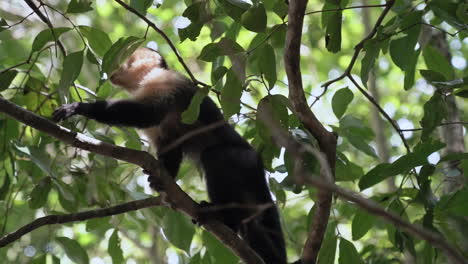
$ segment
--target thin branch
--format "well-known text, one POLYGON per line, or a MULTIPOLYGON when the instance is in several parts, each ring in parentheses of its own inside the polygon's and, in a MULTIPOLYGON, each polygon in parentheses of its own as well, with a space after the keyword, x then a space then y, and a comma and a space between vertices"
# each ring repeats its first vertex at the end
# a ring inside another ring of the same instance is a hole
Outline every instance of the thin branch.
POLYGON ((410 29, 414 27, 414 26, 421 25, 436 29, 437 30, 441 32, 451 36, 452 37, 456 37, 459 33, 468 29, 468 26, 464 25, 464 28, 463 28, 459 30, 454 33, 451 33, 441 28, 436 26, 429 23, 423 22, 418 22, 413 24, 412 24, 398 31, 388 35, 386 38, 381 39, 381 40, 385 40, 395 35, 397 35, 410 29))
POLYGON ((323 84, 322 86, 326 89, 332 84, 344 78, 349 75, 350 75, 351 71, 353 68, 358 56, 363 48, 366 41, 372 39, 377 32, 378 27, 381 25, 384 19, 389 12, 395 1, 396 0, 388 0, 383 11, 377 20, 371 32, 354 47, 354 53, 348 66, 342 75, 323 84))
MULTIPOLYGON (((468 125, 468 122, 464 122, 460 121, 461 122, 450 122, 442 123, 436 126, 438 127, 442 126, 459 125, 468 125)), ((415 128, 411 129, 399 129, 399 131, 406 132, 411 132, 420 131, 424 129, 422 128, 415 128)))
POLYGON ((22 23, 28 18, 35 13, 34 11, 30 13, 24 17, 22 19, 11 25, 6 26, 8 27, 3 27, 2 29, 6 30, 18 25, 22 23))
POLYGON ((353 78, 351 74, 350 73, 348 77, 351 81, 357 88, 378 110, 384 118, 388 121, 398 134, 404 145, 408 153, 411 152, 410 146, 409 145, 399 127, 397 123, 393 121, 393 120, 370 94, 366 92, 366 90, 361 87, 357 81, 353 78))
POLYGON ((189 132, 178 138, 164 148, 159 151, 160 155, 161 155, 170 151, 180 145, 187 140, 192 138, 200 134, 208 132, 220 127, 226 124, 227 123, 223 120, 216 122, 196 129, 189 132))
POLYGON ((126 9, 140 18, 147 23, 147 25, 154 29, 157 33, 161 35, 166 41, 175 54, 178 60, 181 64, 191 79, 195 84, 199 84, 203 86, 207 86, 207 85, 197 80, 192 73, 186 64, 175 46, 166 34, 160 29, 150 20, 144 15, 140 13, 135 9, 130 6, 121 0, 113 0, 116 2, 126 9))
MULTIPOLYGON (((293 110, 309 132, 317 139, 321 151, 325 153, 330 167, 328 169, 333 173, 329 180, 332 180, 336 161, 336 136, 332 133, 326 130, 316 117, 309 107, 306 100, 303 87, 300 66, 300 49, 304 17, 307 0, 296 0, 289 2, 288 18, 289 18, 285 44, 284 64, 288 79, 289 91, 289 98, 292 104, 293 110)), ((316 210, 312 220, 312 225, 302 253, 302 263, 307 264, 311 264, 315 263, 322 243, 330 214, 333 193, 319 189, 316 204, 316 210)), ((325 181, 326 175, 321 175, 321 179, 325 181)))
MULTIPOLYGON (((199 205, 178 186, 165 170, 158 160, 157 160, 150 154, 144 151, 140 151, 117 146, 88 137, 57 125, 46 119, 20 107, 0 97, 0 112, 4 113, 9 116, 21 122, 45 133, 59 140, 79 148, 109 157, 135 164, 141 167, 150 174, 152 181, 157 183, 157 189, 165 198, 165 202, 168 202, 172 208, 181 212, 193 219, 198 220, 199 214, 199 205)), ((229 248, 246 263, 253 264, 263 263, 262 259, 236 234, 230 229, 220 222, 214 219, 207 219, 207 222, 203 221, 203 227, 214 235, 225 245, 229 248)))
POLYGON ((319 13, 329 12, 336 11, 340 11, 352 9, 372 8, 375 7, 384 7, 387 5, 385 4, 381 4, 377 5, 363 5, 347 7, 343 8, 328 9, 313 11, 311 11, 304 14, 307 15, 319 13))
POLYGON ((151 197, 145 199, 132 201, 107 208, 97 209, 77 213, 58 215, 59 214, 41 217, 23 226, 15 231, 0 238, 0 248, 4 247, 9 244, 19 239, 23 236, 45 225, 60 224, 86 220, 96 218, 100 218, 134 211, 150 207, 163 205, 161 197, 151 197))

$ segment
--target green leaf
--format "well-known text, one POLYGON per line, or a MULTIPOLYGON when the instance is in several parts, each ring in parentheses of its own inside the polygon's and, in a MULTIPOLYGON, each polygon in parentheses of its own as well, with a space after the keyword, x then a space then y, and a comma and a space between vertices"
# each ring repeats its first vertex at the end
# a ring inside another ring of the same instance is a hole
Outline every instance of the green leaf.
POLYGON ((18 72, 19 71, 14 70, 10 70, 0 74, 0 91, 2 91, 8 88, 16 76, 18 72))
POLYGON ((337 91, 334 95, 332 99, 332 108, 334 113, 339 120, 344 114, 348 106, 353 99, 354 96, 351 90, 347 87, 346 87, 337 91))
POLYGON ((350 133, 350 131, 349 131, 343 130, 345 131, 342 131, 341 135, 347 139, 351 145, 352 145, 357 149, 370 156, 374 158, 378 158, 378 157, 373 147, 372 147, 367 143, 364 141, 360 135, 354 133, 350 133))
POLYGON ((93 10, 92 6, 91 8, 92 2, 93 1, 87 0, 71 0, 67 8, 66 14, 67 13, 82 13, 87 12, 93 10))
POLYGON ((241 22, 241 17, 244 12, 250 8, 250 4, 244 1, 240 0, 219 0, 215 3, 218 3, 222 8, 226 14, 232 18, 237 22, 241 22))
POLYGON ((361 191, 378 183, 390 176, 387 175, 383 173, 392 165, 388 163, 381 163, 376 166, 372 169, 370 170, 360 179, 359 184, 360 191, 361 191))
POLYGON ((1 32, 9 28, 9 26, 7 22, 2 18, 1 20, 0 18, 0 32, 1 32))
POLYGON ((430 82, 431 84, 435 82, 441 82, 446 81, 445 77, 441 74, 437 72, 430 70, 420 70, 420 73, 426 81, 430 82))
POLYGON ((421 137, 421 141, 426 141, 430 138, 431 134, 447 115, 447 107, 445 102, 440 94, 436 91, 432 97, 424 105, 424 115, 420 123, 423 129, 421 137))
POLYGON ((364 173, 362 168, 354 163, 347 161, 345 162, 337 158, 336 163, 335 174, 337 182, 342 181, 353 181, 359 179, 364 173))
POLYGON ((214 84, 218 82, 228 71, 227 67, 221 66, 212 71, 211 78, 212 83, 214 84))
POLYGON ((440 164, 447 161, 454 161, 459 160, 468 159, 468 153, 450 153, 440 159, 438 163, 439 164, 440 164))
POLYGON ((240 111, 240 99, 242 94, 243 88, 241 83, 239 79, 232 68, 227 72, 226 82, 221 92, 221 105, 225 119, 227 119, 240 111))
POLYGON ((199 59, 204 61, 211 62, 215 60, 216 58, 220 56, 233 55, 244 51, 244 49, 238 44, 234 41, 228 38, 223 38, 217 43, 211 43, 205 46, 202 50, 198 58, 199 59))
POLYGON ((86 232, 101 232, 103 233, 112 228, 112 226, 110 223, 111 217, 103 217, 101 218, 96 218, 90 219, 86 221, 86 232))
POLYGON ((420 24, 421 20, 422 12, 418 11, 419 12, 413 12, 402 20, 400 28, 407 28, 404 32, 405 36, 395 39, 390 42, 390 54, 393 61, 401 70, 405 71, 414 58, 415 48, 421 29, 421 25, 420 24))
POLYGON ((361 76, 362 83, 363 83, 366 88, 369 74, 374 67, 375 61, 378 57, 379 55, 381 42, 380 42, 376 40, 372 39, 370 40, 369 40, 364 43, 364 47, 365 55, 361 63, 362 63, 360 76, 361 76))
POLYGON ((270 90, 274 85, 277 79, 276 68, 276 59, 274 50, 272 46, 268 44, 264 45, 262 48, 259 55, 261 59, 258 60, 258 66, 260 71, 265 77, 269 85, 270 90))
MULTIPOLYGON (((463 29, 463 25, 464 23, 457 18, 457 4, 450 1, 439 0, 435 0, 430 2, 427 6, 429 9, 433 11, 435 16, 439 19, 443 20, 458 30, 462 30, 463 29)), ((459 3, 463 3, 463 1, 458 1, 459 3)))
POLYGON ((59 201, 62 207, 69 212, 75 212, 76 210, 77 205, 77 201, 75 198, 74 193, 70 186, 59 180, 60 179, 53 178, 52 182, 54 187, 58 192, 59 197, 59 201))
POLYGON ((319 252, 317 264, 334 264, 335 257, 337 244, 337 236, 336 236, 333 231, 331 234, 327 234, 324 239, 323 244, 319 252))
POLYGON ((131 0, 130 2, 130 6, 135 9, 141 14, 146 15, 147 11, 148 8, 152 6, 153 0, 131 0))
POLYGON ((101 85, 98 89, 97 93, 97 97, 105 100, 105 99, 109 98, 110 95, 112 90, 112 85, 110 81, 108 80, 101 84, 101 85))
POLYGON ((51 178, 49 177, 45 177, 35 186, 30 194, 30 197, 28 201, 29 207, 32 209, 37 209, 44 206, 44 205, 47 201, 48 196, 51 189, 51 178))
POLYGON ((45 254, 43 254, 39 256, 34 258, 31 262, 28 263, 30 264, 46 264, 46 259, 47 255, 45 254))
POLYGON ((442 197, 436 207, 436 214, 452 214, 465 217, 468 216, 468 210, 466 210, 466 206, 468 203, 468 190, 466 187, 453 194, 447 195, 442 197))
POLYGON ((6 173, 3 178, 4 178, 4 180, 2 186, 0 188, 0 201, 5 200, 6 196, 7 196, 11 181, 9 176, 6 173))
POLYGON ((100 63, 96 57, 96 56, 90 49, 86 49, 86 55, 85 55, 87 60, 91 63, 98 66, 99 68, 100 64, 100 63))
POLYGON ((361 191, 378 183, 389 177, 408 172, 410 170, 418 166, 428 164, 427 158, 433 153, 443 148, 445 144, 439 141, 428 141, 423 143, 418 144, 414 149, 412 153, 409 153, 399 158, 391 164, 385 163, 380 164, 373 168, 365 175, 360 179, 359 186, 361 191))
POLYGON ((426 208, 433 208, 435 204, 433 201, 433 196, 434 198, 431 188, 431 181, 430 176, 434 173, 436 168, 434 165, 428 164, 422 167, 419 174, 417 176, 418 184, 420 188, 419 189, 417 196, 415 200, 420 202, 425 205, 426 208))
POLYGON ((104 32, 99 29, 93 27, 85 26, 79 26, 78 28, 85 38, 87 39, 90 46, 95 53, 101 57, 103 57, 107 51, 112 45, 112 43, 108 35, 104 32))
POLYGON ((200 105, 208 94, 210 90, 210 87, 205 87, 197 90, 191 101, 189 106, 188 107, 182 114, 182 122, 186 124, 193 124, 198 118, 200 110, 200 105))
POLYGON ((448 60, 443 56, 439 50, 435 48, 430 45, 428 45, 424 48, 423 53, 423 57, 425 62, 428 69, 439 73, 443 75, 447 81, 454 78, 454 72, 453 68, 448 60))
POLYGON ((341 50, 341 46, 342 36, 341 32, 342 26, 342 11, 337 11, 335 12, 330 12, 332 13, 328 19, 328 21, 326 27, 326 38, 325 38, 327 50, 333 53, 336 53, 341 50))
POLYGON ((61 246, 64 250, 68 257, 73 261, 79 264, 88 264, 89 262, 89 258, 86 252, 77 241, 71 239, 66 237, 57 237, 56 240, 61 246))
POLYGON ((188 253, 190 252, 190 247, 193 236, 195 234, 195 230, 192 223, 185 217, 180 213, 176 211, 168 209, 164 217, 164 234, 172 245, 188 253))
POLYGON ((203 12, 203 8, 205 7, 203 2, 195 2, 186 8, 182 15, 183 16, 189 19, 190 21, 195 22, 200 22, 200 19, 203 12))
MULTIPOLYGON (((329 22, 330 16, 331 18, 333 12, 321 12, 321 25, 323 29, 327 29, 326 28, 329 22)), ((334 1, 323 1, 325 2, 322 8, 322 10, 338 9, 341 7, 334 1)))
POLYGON ((272 142, 271 134, 270 130, 273 129, 264 124, 261 117, 266 115, 270 117, 274 121, 283 129, 286 130, 289 128, 288 123, 288 114, 287 105, 288 99, 281 95, 270 95, 261 99, 258 105, 257 110, 256 127, 257 133, 262 141, 266 143, 272 142))
POLYGON ((107 74, 109 77, 117 69, 145 40, 137 37, 131 36, 124 38, 120 38, 117 42, 113 44, 105 54, 103 58, 102 67, 102 72, 107 74))
POLYGON ((206 248, 211 257, 211 263, 235 264, 238 264, 239 258, 235 255, 223 244, 216 239, 213 235, 206 231, 203 231, 202 238, 203 244, 206 248))
MULTIPOLYGON (((287 17, 288 11, 288 6, 285 1, 283 1, 279 0, 281 1, 276 1, 276 2, 273 8, 274 13, 277 14, 282 20, 286 15, 287 17)), ((269 0, 265 1, 268 2, 268 1, 269 0)))
POLYGON ((196 41, 200 33, 203 26, 203 23, 197 23, 192 22, 190 25, 184 28, 178 29, 178 34, 181 42, 188 38, 189 39, 193 41, 196 41))
POLYGON ((68 101, 65 99, 69 97, 69 89, 80 74, 83 63, 84 50, 69 54, 65 58, 63 64, 63 68, 59 85, 57 89, 60 96, 61 102, 64 103, 68 101))
POLYGON ((460 24, 468 24, 468 3, 464 3, 460 2, 458 5, 456 12, 457 17, 463 22, 460 24))
POLYGON ((421 51, 421 49, 418 49, 413 55, 413 56, 409 61, 406 68, 404 82, 404 89, 407 90, 411 89, 412 88, 414 84, 415 78, 416 65, 421 51))
POLYGON ((423 248, 421 253, 420 254, 421 258, 422 256, 421 262, 417 262, 420 264, 430 264, 434 263, 434 262, 436 255, 435 249, 429 242, 425 241, 423 243, 423 248))
POLYGON ((247 11, 242 14, 241 19, 241 24, 246 28, 251 31, 256 32, 264 32, 266 28, 267 22, 267 18, 265 9, 262 3, 257 5, 254 5, 250 7, 247 11))
POLYGON ((112 263, 115 264, 119 264, 124 262, 123 253, 120 243, 120 239, 118 235, 118 231, 116 228, 109 239, 108 246, 108 251, 112 259, 112 263))
POLYGON ((35 38, 32 45, 32 52, 38 51, 42 49, 45 45, 47 43, 50 41, 56 41, 63 33, 67 32, 72 29, 71 28, 61 27, 57 27, 59 28, 47 29, 46 29, 40 32, 35 38))
POLYGON ((358 209, 352 221, 352 239, 354 240, 358 240, 361 238, 374 226, 376 219, 374 215, 370 214, 365 211, 361 209, 358 209))
POLYGON ((51 170, 50 166, 51 162, 48 155, 44 150, 37 147, 24 147, 16 146, 16 148, 21 154, 25 155, 32 160, 37 167, 38 167, 48 175, 51 175, 56 176, 53 170, 51 170))
POLYGON ((341 264, 364 264, 364 263, 361 257, 352 243, 342 238, 340 239, 339 252, 339 257, 338 262, 341 264))

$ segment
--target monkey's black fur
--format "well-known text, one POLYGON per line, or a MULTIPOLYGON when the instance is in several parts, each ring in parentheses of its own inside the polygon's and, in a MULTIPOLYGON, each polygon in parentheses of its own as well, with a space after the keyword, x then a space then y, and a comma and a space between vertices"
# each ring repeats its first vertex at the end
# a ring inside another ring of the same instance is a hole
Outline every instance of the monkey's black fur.
MULTIPOLYGON (((277 210, 272 200, 265 177, 264 168, 261 158, 248 142, 241 137, 224 119, 218 108, 210 98, 206 96, 201 105, 198 119, 194 124, 188 125, 181 122, 180 115, 188 106, 197 89, 187 78, 174 80, 174 86, 169 96, 156 95, 150 95, 146 98, 114 101, 99 101, 92 103, 74 103, 61 106, 54 112, 53 119, 59 121, 66 119, 72 115, 77 114, 111 125, 128 126, 146 129, 157 128, 158 132, 154 141, 159 150, 163 150, 159 157, 172 177, 176 177, 184 155, 191 157, 199 162, 205 174, 209 198, 216 213, 227 226, 239 233, 264 260, 266 264, 286 264, 285 245, 277 210), (221 125, 211 130, 191 137, 174 148, 164 151, 167 146, 185 134, 199 128, 216 123, 221 125)), ((162 58, 159 65, 166 65, 162 58)))

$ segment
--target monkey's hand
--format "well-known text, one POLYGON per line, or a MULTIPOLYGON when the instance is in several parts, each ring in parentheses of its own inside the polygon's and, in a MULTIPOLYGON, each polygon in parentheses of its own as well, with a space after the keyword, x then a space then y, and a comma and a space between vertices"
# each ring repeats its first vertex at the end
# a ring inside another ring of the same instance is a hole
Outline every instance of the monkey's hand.
POLYGON ((78 102, 76 102, 69 104, 65 104, 61 106, 54 111, 52 116, 52 120, 55 122, 59 122, 69 118, 70 117, 78 113, 77 112, 77 111, 79 104, 78 102))

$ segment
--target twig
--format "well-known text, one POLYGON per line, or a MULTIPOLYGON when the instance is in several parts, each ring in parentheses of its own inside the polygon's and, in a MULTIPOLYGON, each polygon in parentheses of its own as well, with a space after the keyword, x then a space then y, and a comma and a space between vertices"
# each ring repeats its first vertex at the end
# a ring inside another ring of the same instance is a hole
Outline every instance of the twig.
POLYGON ((363 5, 347 7, 342 8, 328 9, 313 11, 312 11, 305 13, 305 15, 309 15, 311 14, 329 12, 336 11, 340 11, 352 9, 372 8, 375 7, 384 7, 387 5, 385 4, 382 4, 378 5, 363 5))
MULTIPOLYGON (((459 125, 468 125, 468 122, 464 122, 460 121, 461 122, 452 122, 442 123, 436 126, 438 126, 438 127, 442 126, 459 125)), ((415 128, 411 129, 399 129, 399 131, 406 132, 410 132, 419 131, 423 130, 423 128, 415 128)))
POLYGON ((189 132, 178 138, 171 143, 160 151, 158 152, 160 155, 168 152, 172 150, 187 140, 196 136, 200 134, 205 133, 220 127, 228 124, 223 120, 216 122, 196 129, 189 132))
POLYGON ((100 218, 124 213, 150 207, 163 205, 162 201, 160 197, 151 197, 145 199, 133 201, 117 205, 112 207, 92 210, 77 213, 58 215, 50 215, 39 218, 23 226, 15 231, 0 238, 0 248, 1 248, 19 239, 23 236, 45 225, 60 224, 79 221, 82 221, 95 218, 100 218))
POLYGON ((384 118, 388 121, 398 134, 402 141, 408 153, 412 151, 411 150, 410 147, 399 127, 397 123, 393 121, 393 120, 385 111, 373 97, 362 88, 359 84, 352 76, 353 75, 349 75, 348 77, 351 81, 364 96, 375 106, 384 118))
POLYGON ((4 27, 5 31, 7 29, 11 29, 13 27, 22 23, 29 17, 35 13, 34 11, 30 13, 24 17, 22 19, 11 25, 9 25, 6 27, 4 27))

